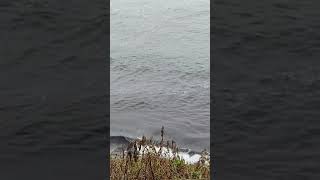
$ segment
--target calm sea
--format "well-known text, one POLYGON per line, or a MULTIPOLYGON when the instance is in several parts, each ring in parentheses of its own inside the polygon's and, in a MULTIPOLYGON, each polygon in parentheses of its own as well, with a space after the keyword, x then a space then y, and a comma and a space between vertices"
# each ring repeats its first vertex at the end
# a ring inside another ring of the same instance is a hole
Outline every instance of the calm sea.
POLYGON ((111 136, 137 137, 143 135, 159 137, 161 126, 165 127, 168 138, 174 138, 180 146, 196 150, 209 149, 210 123, 210 69, 209 32, 210 4, 209 0, 160 1, 156 0, 139 0, 135 1, 121 0, 112 0, 111 5, 111 65, 110 69, 111 77, 110 87, 111 119, 111 136))

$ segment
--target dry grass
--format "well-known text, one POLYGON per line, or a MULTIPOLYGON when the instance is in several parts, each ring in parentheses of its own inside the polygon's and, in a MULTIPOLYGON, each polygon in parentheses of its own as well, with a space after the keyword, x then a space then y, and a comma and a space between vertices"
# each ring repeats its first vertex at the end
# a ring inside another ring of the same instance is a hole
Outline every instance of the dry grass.
POLYGON ((145 179, 150 180, 195 179, 210 179, 210 165, 205 162, 209 162, 209 159, 207 159, 207 154, 204 150, 199 162, 195 164, 189 164, 179 157, 177 153, 179 151, 174 141, 167 141, 166 146, 163 139, 164 135, 164 129, 162 126, 161 133, 161 140, 159 144, 152 140, 152 138, 148 139, 143 136, 141 140, 137 140, 129 144, 128 147, 122 149, 122 154, 115 156, 111 156, 110 165, 110 179, 117 180, 145 179), (168 150, 169 148, 173 150, 173 155, 169 158, 163 156, 164 151, 168 150))

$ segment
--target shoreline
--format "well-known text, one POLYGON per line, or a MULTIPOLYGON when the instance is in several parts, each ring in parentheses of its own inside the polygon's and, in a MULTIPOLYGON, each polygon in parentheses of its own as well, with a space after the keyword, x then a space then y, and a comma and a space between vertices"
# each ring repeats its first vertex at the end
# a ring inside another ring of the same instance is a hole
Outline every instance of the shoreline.
POLYGON ((200 154, 184 149, 179 149, 175 141, 173 140, 169 141, 164 139, 164 129, 162 126, 161 133, 161 141, 156 141, 151 138, 147 139, 144 135, 140 138, 128 140, 123 137, 118 137, 118 140, 122 142, 127 142, 127 145, 121 144, 123 145, 110 151, 110 178, 113 179, 125 178, 132 179, 143 179, 141 178, 153 179, 210 179, 210 154, 204 150, 200 154))

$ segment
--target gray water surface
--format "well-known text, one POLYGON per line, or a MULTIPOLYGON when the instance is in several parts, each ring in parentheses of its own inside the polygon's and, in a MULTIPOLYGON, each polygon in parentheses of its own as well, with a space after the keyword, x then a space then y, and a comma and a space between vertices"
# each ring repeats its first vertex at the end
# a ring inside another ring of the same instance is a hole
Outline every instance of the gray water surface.
POLYGON ((111 77, 110 87, 111 125, 110 132, 112 136, 138 137, 144 134, 148 136, 159 136, 161 126, 165 126, 168 138, 174 138, 180 146, 198 150, 205 148, 209 149, 210 117, 210 91, 210 61, 209 40, 210 2, 206 0, 165 1, 151 0, 138 0, 133 2, 126 0, 112 0, 111 5, 111 65, 110 69, 111 77))

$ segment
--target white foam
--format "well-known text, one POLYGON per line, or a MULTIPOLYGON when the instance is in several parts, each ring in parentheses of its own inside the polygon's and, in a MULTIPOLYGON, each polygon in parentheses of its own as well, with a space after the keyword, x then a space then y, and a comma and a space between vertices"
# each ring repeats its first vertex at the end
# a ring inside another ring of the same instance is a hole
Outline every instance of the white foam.
MULTIPOLYGON (((142 146, 139 152, 140 155, 144 153, 144 152, 148 152, 160 153, 160 155, 161 157, 168 158, 178 157, 182 159, 187 163, 190 164, 194 164, 200 161, 201 155, 197 153, 183 152, 179 151, 176 153, 175 154, 171 148, 162 147, 161 152, 161 154, 160 151, 160 147, 155 146, 155 147, 146 146, 142 146)), ((206 158, 210 159, 210 155, 209 155, 206 158)), ((209 164, 209 162, 207 161, 204 163, 209 164)))

